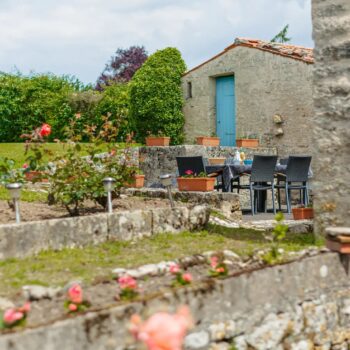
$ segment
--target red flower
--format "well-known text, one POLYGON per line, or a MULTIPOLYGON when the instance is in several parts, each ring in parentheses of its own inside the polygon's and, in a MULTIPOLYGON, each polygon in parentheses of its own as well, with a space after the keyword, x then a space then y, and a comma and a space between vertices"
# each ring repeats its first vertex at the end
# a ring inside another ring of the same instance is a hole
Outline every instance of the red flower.
POLYGON ((193 279, 191 274, 189 273, 184 273, 182 276, 183 280, 188 283, 192 282, 192 278, 193 279))
POLYGON ((123 276, 118 279, 118 283, 119 283, 121 289, 135 289, 137 288, 137 284, 136 280, 133 277, 126 275, 124 276, 123 276))
POLYGON ((48 124, 44 123, 41 127, 39 133, 41 137, 49 136, 51 133, 51 126, 48 124))
POLYGON ((180 272, 180 268, 178 264, 171 264, 169 270, 171 274, 176 274, 180 272))
POLYGON ((26 163, 24 163, 22 167, 24 169, 26 169, 30 166, 26 163))
POLYGON ((186 170, 185 173, 187 175, 192 175, 193 173, 193 171, 191 170, 186 170))
POLYGON ((211 261, 210 263, 212 268, 216 268, 217 264, 218 266, 218 261, 219 261, 218 257, 214 256, 212 257, 211 257, 210 261, 211 261))

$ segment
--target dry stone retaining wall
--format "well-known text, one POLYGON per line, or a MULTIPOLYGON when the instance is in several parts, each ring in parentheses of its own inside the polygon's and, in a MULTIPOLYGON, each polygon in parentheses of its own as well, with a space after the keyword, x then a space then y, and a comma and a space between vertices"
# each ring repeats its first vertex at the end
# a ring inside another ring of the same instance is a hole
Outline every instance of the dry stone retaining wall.
POLYGON ((350 343, 350 283, 349 278, 337 254, 325 253, 286 264, 248 272, 222 280, 201 283, 197 285, 168 292, 164 291, 143 301, 119 306, 112 306, 107 309, 91 311, 83 315, 62 320, 53 324, 0 336, 0 350, 35 350, 39 349, 52 350, 110 350, 135 349, 135 345, 128 333, 128 321, 133 313, 139 313, 143 317, 148 317, 150 313, 162 310, 173 312, 181 305, 188 304, 195 321, 195 326, 186 338, 185 349, 229 349, 234 342, 237 350, 322 350, 326 349, 339 350, 347 349, 350 343))
POLYGON ((98 244, 110 240, 128 240, 140 238, 163 232, 175 233, 187 230, 201 229, 209 220, 210 210, 207 206, 196 206, 192 208, 183 207, 169 208, 161 208, 149 210, 141 210, 118 212, 111 214, 103 214, 90 216, 49 220, 15 224, 0 225, 0 260, 11 258, 21 258, 33 255, 43 250, 51 249, 58 250, 65 248, 81 247, 98 244))

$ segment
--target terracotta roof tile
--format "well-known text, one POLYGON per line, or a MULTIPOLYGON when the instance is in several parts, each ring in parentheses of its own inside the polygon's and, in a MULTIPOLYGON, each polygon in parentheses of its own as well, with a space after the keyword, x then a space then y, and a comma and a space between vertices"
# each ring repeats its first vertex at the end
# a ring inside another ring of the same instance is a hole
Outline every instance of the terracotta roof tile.
POLYGON ((261 40, 256 39, 240 38, 236 38, 235 42, 231 45, 227 47, 221 52, 210 59, 197 66, 185 73, 185 75, 195 70, 218 57, 224 54, 228 51, 236 47, 241 46, 253 48, 269 52, 290 58, 302 61, 310 64, 314 63, 313 49, 300 46, 293 45, 281 43, 269 42, 261 40))

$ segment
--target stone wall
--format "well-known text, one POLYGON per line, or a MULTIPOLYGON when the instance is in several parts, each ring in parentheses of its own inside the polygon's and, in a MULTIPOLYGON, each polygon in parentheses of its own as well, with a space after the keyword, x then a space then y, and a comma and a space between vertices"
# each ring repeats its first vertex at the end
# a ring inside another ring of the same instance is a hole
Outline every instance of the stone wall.
POLYGON ((183 77, 183 88, 185 101, 184 112, 186 121, 185 130, 187 141, 192 143, 196 136, 209 135, 216 131, 215 82, 217 76, 235 75, 236 117, 237 135, 248 133, 260 135, 262 147, 276 147, 279 155, 284 156, 292 154, 309 154, 311 145, 311 132, 313 107, 312 98, 312 65, 304 62, 255 49, 239 46, 214 59, 183 77), (192 82, 192 98, 187 98, 187 82, 192 82), (279 125, 274 123, 274 115, 282 115, 283 123, 279 125), (276 136, 277 128, 282 128, 285 133, 281 136, 276 136))
MULTIPOLYGON (((152 186, 159 187, 159 176, 168 173, 176 175, 177 169, 176 156, 193 156, 214 157, 233 157, 237 148, 233 147, 208 147, 196 145, 180 145, 182 146, 158 147, 139 147, 139 158, 140 168, 145 175, 145 186, 152 186)), ((258 148, 254 149, 244 149, 247 156, 251 157, 255 154, 276 154, 276 149, 272 148, 258 148)), ((176 187, 176 182, 174 184, 176 187)))
POLYGON ((14 224, 0 225, 0 260, 11 258, 21 258, 33 255, 48 249, 59 250, 65 248, 82 247, 101 243, 110 240, 130 240, 145 237, 164 232, 175 233, 183 231, 203 228, 209 219, 210 211, 207 206, 195 206, 191 208, 183 207, 169 208, 162 208, 146 210, 138 210, 71 218, 57 219, 14 224))
POLYGON ((313 35, 315 42, 314 99, 315 110, 314 117, 314 133, 313 140, 315 157, 314 206, 317 214, 315 231, 323 234, 325 226, 350 226, 350 143, 349 139, 350 117, 350 21, 350 0, 313 0, 312 12, 313 18, 313 35))
MULTIPOLYGON (((240 202, 241 195, 234 193, 228 193, 215 191, 209 192, 195 192, 172 190, 172 196, 175 201, 192 203, 198 205, 209 205, 213 209, 217 210, 228 219, 236 221, 242 219, 241 203, 240 202)), ((164 189, 154 189, 146 188, 138 189, 132 188, 126 190, 126 194, 134 196, 156 198, 168 198, 168 192, 164 189)))
POLYGON ((162 291, 144 300, 124 305, 113 306, 100 310, 93 310, 88 313, 58 321, 52 324, 1 335, 0 350, 59 350, 111 350, 136 349, 128 331, 128 321, 133 313, 137 313, 144 317, 149 317, 150 313, 162 310, 173 312, 181 305, 188 304, 195 321, 195 327, 186 338, 185 349, 191 350, 200 349, 233 349, 232 344, 239 350, 347 350, 350 343, 350 281, 337 254, 327 253, 286 264, 247 272, 221 280, 217 279, 211 283, 203 282, 186 288, 162 291))

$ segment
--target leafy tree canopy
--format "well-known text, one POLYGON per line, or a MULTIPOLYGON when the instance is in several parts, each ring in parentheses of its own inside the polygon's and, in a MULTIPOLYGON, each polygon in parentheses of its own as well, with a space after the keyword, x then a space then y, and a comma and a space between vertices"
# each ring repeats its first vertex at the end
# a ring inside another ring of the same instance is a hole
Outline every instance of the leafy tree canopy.
POLYGON ((112 57, 106 66, 104 70, 100 76, 97 81, 96 89, 101 90, 106 86, 112 85, 117 82, 129 82, 137 70, 141 67, 148 57, 146 50, 143 46, 132 46, 127 49, 122 49, 120 48, 116 51, 115 56, 112 57))
POLYGON ((276 36, 271 39, 271 42, 285 43, 290 42, 292 38, 291 37, 287 37, 289 26, 289 24, 287 24, 276 36))

